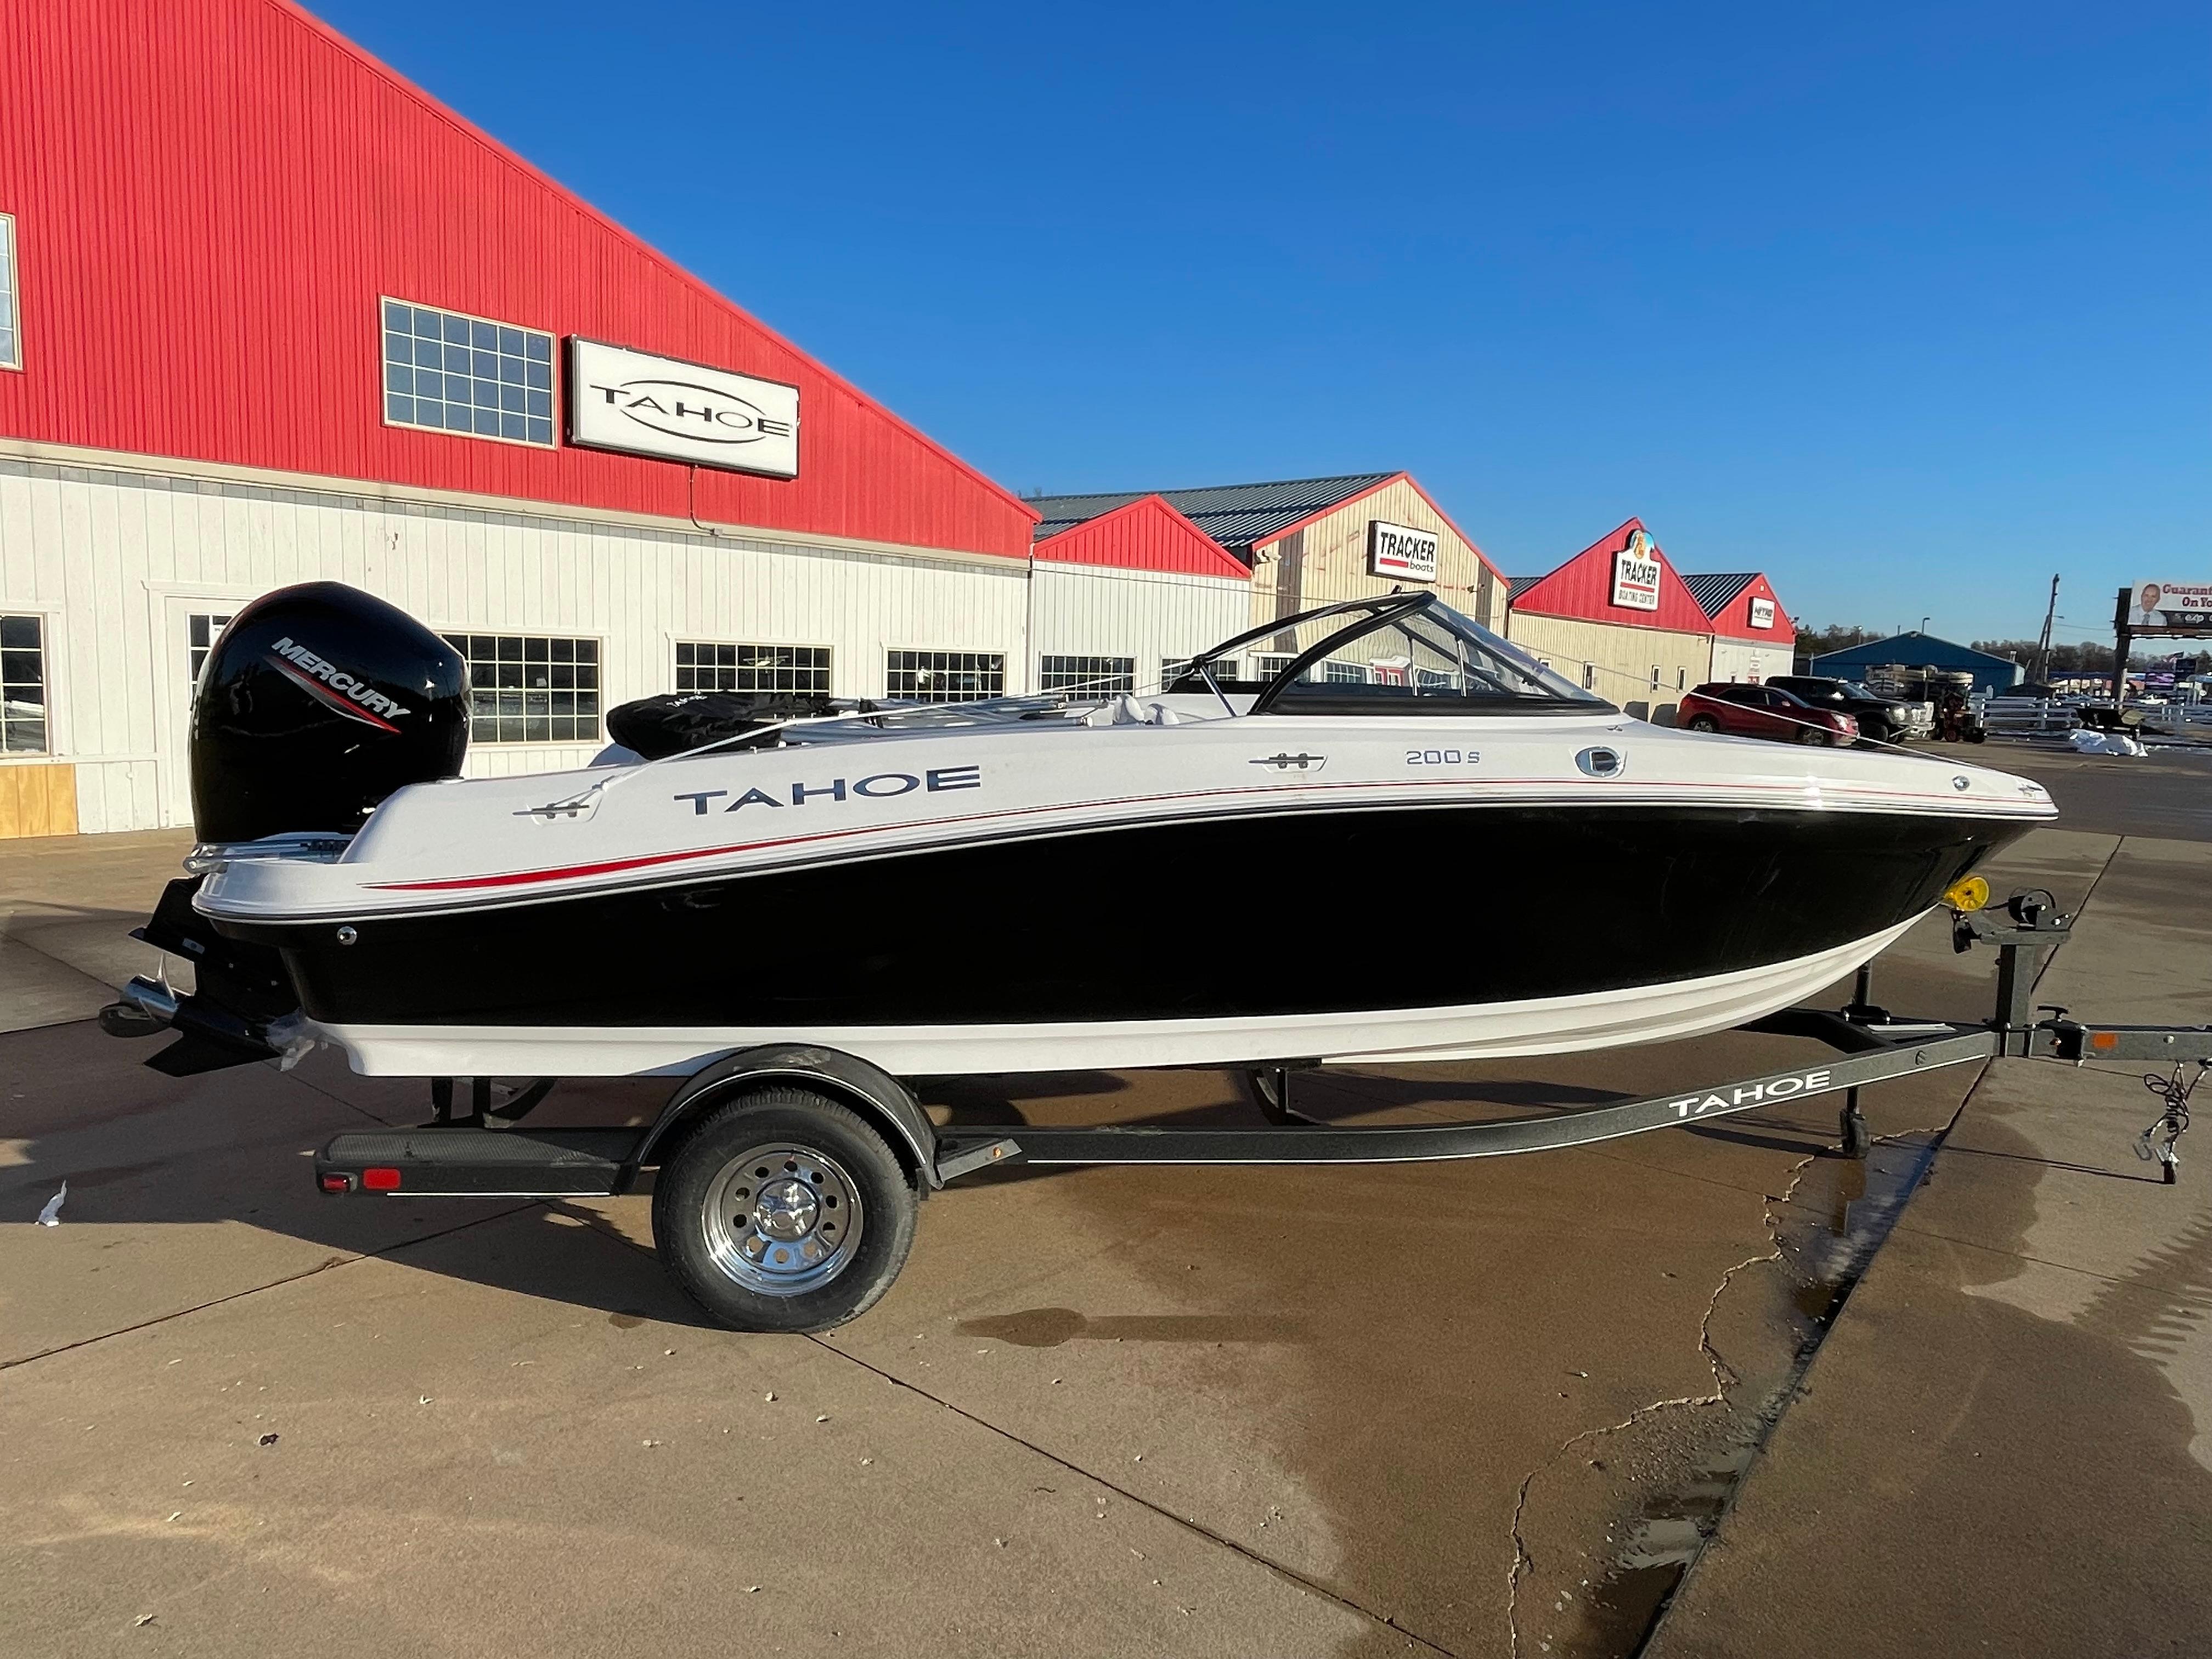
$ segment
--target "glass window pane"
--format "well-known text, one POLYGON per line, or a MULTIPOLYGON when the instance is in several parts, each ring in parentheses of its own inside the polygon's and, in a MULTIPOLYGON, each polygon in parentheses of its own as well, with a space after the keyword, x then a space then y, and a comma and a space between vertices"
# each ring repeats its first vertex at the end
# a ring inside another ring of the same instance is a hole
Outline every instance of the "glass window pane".
POLYGON ((388 396, 386 402, 386 416, 391 422, 412 424, 416 417, 416 406, 414 399, 395 393, 388 396))
POLYGON ((526 337, 526 356, 533 361, 543 362, 550 362, 551 340, 550 336, 543 333, 532 332, 526 337))
POLYGON ((553 442, 552 428, 550 420, 532 418, 527 421, 528 441, 534 444, 550 446, 553 442))
POLYGON ((42 642, 42 625, 40 617, 28 616, 0 616, 0 647, 20 648, 37 648, 42 642))

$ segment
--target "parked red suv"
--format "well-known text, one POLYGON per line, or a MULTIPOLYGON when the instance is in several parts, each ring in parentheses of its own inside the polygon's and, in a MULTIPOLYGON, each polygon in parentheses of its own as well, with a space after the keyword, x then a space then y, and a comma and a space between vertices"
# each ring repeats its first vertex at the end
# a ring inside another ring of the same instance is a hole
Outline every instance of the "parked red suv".
POLYGON ((1856 720, 1850 715, 1815 707, 1779 687, 1766 684, 1709 683, 1683 695, 1679 700, 1676 725, 1692 730, 1819 745, 1854 744, 1860 734, 1856 720))

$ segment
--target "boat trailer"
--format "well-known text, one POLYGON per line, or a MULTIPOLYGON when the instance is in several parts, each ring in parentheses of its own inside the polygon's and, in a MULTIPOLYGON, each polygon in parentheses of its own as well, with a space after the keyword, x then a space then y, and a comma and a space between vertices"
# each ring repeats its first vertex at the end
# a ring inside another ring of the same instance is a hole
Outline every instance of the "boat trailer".
POLYGON ((1954 947, 1993 945, 1999 956, 1995 1013, 1980 1024, 1899 1018, 1872 1002, 1872 964, 1860 969, 1852 1000, 1839 1011, 1791 1007, 1737 1029, 1812 1041, 1832 1051, 1818 1063, 1644 1098, 1533 1117, 1439 1125, 1340 1126, 1304 1115, 1292 1104, 1294 1079, 1318 1062, 1290 1060, 1244 1070, 1261 1123, 1247 1127, 1153 1126, 937 1127, 908 1085, 859 1057, 809 1044, 769 1045, 725 1057, 684 1082, 650 1127, 535 1130, 507 1126, 543 1099, 553 1083, 544 1079, 495 1104, 490 1079, 470 1079, 470 1112, 454 1112, 455 1079, 433 1080, 433 1121, 411 1130, 340 1133, 315 1158, 315 1179, 324 1193, 553 1199, 622 1194, 653 1168, 655 1242, 675 1277, 715 1318, 744 1329, 819 1330, 844 1322, 874 1303, 902 1265, 919 1200, 947 1182, 986 1169, 1013 1165, 1366 1164, 1477 1158, 1567 1148, 1840 1092, 1839 1134, 1845 1155, 1863 1158, 1871 1145, 1859 1091, 1885 1081, 1991 1058, 2157 1062, 2171 1070, 2144 1079, 2164 1108, 2136 1146, 2173 1183, 2191 1090, 2212 1064, 2212 1026, 2090 1025, 2032 999, 2042 967, 2072 926, 2047 891, 2018 893, 1998 911, 1954 908, 1954 947))

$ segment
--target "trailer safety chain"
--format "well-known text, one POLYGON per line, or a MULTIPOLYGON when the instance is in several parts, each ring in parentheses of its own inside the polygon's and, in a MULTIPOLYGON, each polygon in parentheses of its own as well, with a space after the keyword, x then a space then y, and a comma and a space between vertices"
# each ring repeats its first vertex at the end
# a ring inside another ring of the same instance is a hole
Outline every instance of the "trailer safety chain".
POLYGON ((2164 1102, 2164 1111, 2138 1138, 2136 1146, 2139 1158, 2159 1164, 2163 1184, 2175 1184, 2178 1178, 2178 1142, 2191 1125, 2190 1098, 2195 1086, 2212 1067, 2212 1060, 2199 1059, 2195 1074, 2184 1080, 2184 1063, 2177 1060, 2169 1077, 2149 1073, 2143 1077, 2144 1086, 2164 1102), (2162 1131, 2165 1139, 2157 1140, 2162 1131))

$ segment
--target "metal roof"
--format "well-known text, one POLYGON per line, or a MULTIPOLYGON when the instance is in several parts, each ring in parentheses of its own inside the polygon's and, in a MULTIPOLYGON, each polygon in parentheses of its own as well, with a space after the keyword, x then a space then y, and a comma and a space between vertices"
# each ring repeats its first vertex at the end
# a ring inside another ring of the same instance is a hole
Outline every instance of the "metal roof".
POLYGON ((1759 579, 1759 573, 1735 573, 1729 574, 1683 574, 1682 580, 1708 617, 1717 618, 1722 610, 1759 579))
POLYGON ((1508 600, 1518 598, 1521 594, 1543 580, 1543 575, 1519 575, 1508 579, 1508 600))
POLYGON ((1999 668, 2017 670, 2018 665, 2010 659, 1912 630, 1904 634, 1825 653, 1814 659, 1813 665, 1816 673, 1823 664, 1837 666, 1932 666, 1948 669, 1999 668))
POLYGON ((1040 540, 1150 495, 1158 494, 1224 547, 1245 548, 1314 514, 1331 507, 1396 476, 1387 472, 1205 488, 1024 497, 1028 505, 1043 515, 1033 535, 1040 540))

